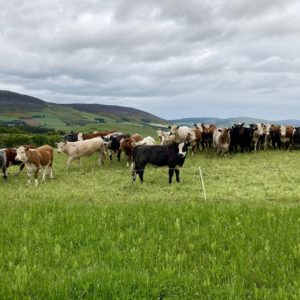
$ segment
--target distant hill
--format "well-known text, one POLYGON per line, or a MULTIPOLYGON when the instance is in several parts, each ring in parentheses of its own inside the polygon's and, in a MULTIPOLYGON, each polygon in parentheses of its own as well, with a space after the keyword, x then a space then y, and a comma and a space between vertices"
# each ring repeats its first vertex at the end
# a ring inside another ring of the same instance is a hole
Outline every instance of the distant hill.
POLYGON ((103 128, 122 128, 121 123, 125 123, 131 125, 147 126, 153 128, 167 125, 167 121, 146 112, 132 108, 126 107, 95 104, 58 104, 47 102, 37 98, 9 91, 0 90, 0 122, 8 123, 12 125, 16 124, 25 123, 32 126, 42 126, 60 129, 67 129, 71 127, 76 127, 90 125, 89 128, 100 128, 97 124, 101 123, 103 128))
POLYGON ((128 121, 133 121, 149 123, 158 123, 165 124, 168 122, 163 119, 151 114, 144 111, 133 108, 113 105, 93 104, 63 104, 61 106, 70 107, 76 110, 96 114, 102 116, 119 119, 125 121, 128 119, 128 121))
POLYGON ((233 126, 233 124, 241 122, 242 123, 249 124, 253 123, 274 124, 287 124, 292 125, 297 127, 300 126, 300 120, 289 119, 285 120, 276 120, 278 121, 246 117, 227 118, 221 119, 223 118, 204 117, 200 117, 198 118, 186 118, 169 120, 170 123, 175 124, 181 125, 192 126, 196 123, 213 124, 215 124, 220 127, 229 127, 233 126))

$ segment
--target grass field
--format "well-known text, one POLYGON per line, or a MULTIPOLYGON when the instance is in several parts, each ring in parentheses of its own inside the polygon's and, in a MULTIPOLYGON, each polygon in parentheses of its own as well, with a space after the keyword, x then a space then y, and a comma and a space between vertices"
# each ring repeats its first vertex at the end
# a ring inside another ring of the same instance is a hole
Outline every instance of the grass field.
MULTIPOLYGON (((37 188, 27 186, 25 173, 17 177, 11 175, 7 183, 0 182, 0 298, 47 299, 220 299, 300 299, 300 172, 298 168, 300 152, 267 151, 255 154, 239 154, 220 159, 211 153, 204 152, 188 157, 181 173, 181 184, 168 185, 167 169, 146 168, 144 185, 131 183, 131 177, 124 158, 118 163, 116 159, 100 168, 96 167, 96 157, 83 158, 81 169, 75 163, 69 171, 65 170, 67 156, 55 156, 55 178, 42 184, 37 188), (207 195, 207 202, 203 198, 198 169, 202 167, 207 195)), ((11 168, 9 172, 14 173, 17 168, 11 168)))

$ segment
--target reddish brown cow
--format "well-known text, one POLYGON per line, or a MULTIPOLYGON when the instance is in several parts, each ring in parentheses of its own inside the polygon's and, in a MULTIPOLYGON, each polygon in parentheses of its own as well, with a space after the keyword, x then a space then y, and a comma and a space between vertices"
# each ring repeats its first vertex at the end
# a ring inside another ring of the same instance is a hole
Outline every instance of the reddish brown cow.
POLYGON ((202 141, 202 133, 198 127, 194 127, 192 130, 194 131, 195 135, 195 139, 196 143, 194 144, 192 144, 192 153, 193 153, 200 148, 200 145, 202 141))
POLYGON ((50 178, 53 178, 52 168, 53 160, 53 148, 47 144, 36 149, 30 149, 27 145, 27 147, 22 146, 17 149, 17 153, 16 160, 21 161, 26 164, 27 169, 28 173, 28 184, 30 184, 32 175, 34 175, 35 181, 35 185, 38 186, 38 177, 40 169, 43 168, 44 170, 42 180, 44 182, 47 170, 50 178))
POLYGON ((95 132, 97 133, 88 134, 78 133, 78 141, 83 140, 91 139, 97 137, 103 137, 109 134, 116 132, 116 130, 112 131, 105 130, 107 131, 95 132))
POLYGON ((202 132, 202 148, 206 147, 204 148, 207 148, 205 149, 212 148, 213 136, 214 130, 215 132, 216 126, 213 124, 207 125, 201 124, 199 129, 199 125, 195 124, 198 129, 202 132))
POLYGON ((134 146, 134 144, 138 142, 143 140, 143 137, 138 134, 134 134, 128 138, 122 139, 120 142, 120 149, 122 152, 123 150, 126 156, 127 154, 128 159, 127 160, 127 166, 131 165, 133 152, 134 146))
MULTIPOLYGON (((24 169, 25 165, 23 162, 19 161, 16 160, 17 150, 16 148, 7 148, 2 150, 5 151, 6 155, 6 169, 8 169, 10 165, 20 165, 18 173, 15 175, 19 175, 20 172, 24 169)), ((32 145, 24 145, 24 147, 28 147, 31 149, 35 149, 36 147, 32 145)))

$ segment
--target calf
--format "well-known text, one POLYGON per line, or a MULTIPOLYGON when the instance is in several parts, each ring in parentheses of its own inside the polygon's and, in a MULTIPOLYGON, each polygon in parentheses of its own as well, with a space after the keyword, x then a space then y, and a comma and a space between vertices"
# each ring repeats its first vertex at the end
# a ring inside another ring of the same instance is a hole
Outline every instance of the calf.
POLYGON ((72 142, 64 142, 56 143, 57 147, 57 152, 59 153, 63 152, 69 156, 69 158, 67 162, 67 168, 69 167, 73 160, 77 160, 79 165, 80 163, 80 158, 83 156, 88 156, 93 154, 94 153, 98 152, 99 154, 99 161, 98 159, 99 166, 103 164, 104 158, 104 151, 105 151, 103 138, 97 137, 92 139, 82 141, 72 142))
POLYGON ((280 126, 275 125, 271 125, 269 131, 273 148, 275 151, 276 147, 277 146, 279 150, 281 147, 280 129, 280 126))
POLYGON ((112 134, 108 136, 103 137, 105 149, 108 150, 109 150, 109 157, 111 162, 112 160, 112 152, 116 153, 118 161, 120 161, 121 153, 120 146, 120 142, 122 139, 129 138, 130 136, 129 134, 125 134, 122 133, 118 134, 112 134))
POLYGON ((159 138, 161 142, 161 145, 164 145, 175 142, 175 136, 173 135, 171 135, 171 133, 167 131, 158 130, 157 133, 159 138))
POLYGON ((282 147, 283 147, 287 150, 290 146, 292 143, 292 138, 295 131, 295 128, 292 126, 286 126, 282 125, 281 127, 280 125, 280 139, 282 147))
POLYGON ((252 147, 255 152, 257 152, 257 148, 262 148, 264 144, 264 138, 265 134, 262 125, 259 123, 255 124, 251 124, 248 126, 253 129, 252 146, 254 147, 252 147))
POLYGON ((135 144, 143 139, 142 136, 138 135, 139 134, 135 134, 131 136, 131 137, 123 139, 120 142, 120 150, 124 151, 125 155, 128 157, 127 160, 127 166, 129 166, 131 164, 132 160, 133 151, 135 144))
POLYGON ((221 154, 226 155, 226 154, 229 150, 231 138, 230 133, 231 130, 227 128, 221 129, 223 128, 216 128, 213 135, 213 147, 217 150, 217 154, 221 154))
POLYGON ((6 181, 7 177, 7 170, 6 166, 7 164, 6 159, 6 155, 5 151, 1 150, 0 151, 0 167, 2 170, 3 174, 3 177, 6 181))
POLYGON ((149 163, 155 166, 169 166, 169 182, 171 185, 173 176, 175 170, 176 177, 176 181, 180 183, 179 172, 179 167, 183 166, 188 150, 188 143, 183 142, 181 143, 175 143, 164 145, 151 145, 153 146, 144 145, 135 147, 133 151, 132 177, 133 182, 137 181, 136 180, 136 174, 138 174, 141 182, 142 184, 145 178, 143 178, 145 166, 149 163))
POLYGON ((47 144, 36 149, 31 149, 27 146, 20 146, 17 150, 16 160, 22 161, 26 165, 27 169, 28 180, 28 184, 30 184, 32 175, 34 175, 35 183, 36 187, 38 184, 38 177, 40 169, 43 169, 42 181, 44 181, 48 170, 49 178, 53 178, 52 166, 53 162, 53 148, 47 144))
POLYGON ((174 135, 175 137, 175 142, 178 143, 185 142, 189 143, 192 147, 192 154, 194 154, 194 152, 197 147, 196 133, 195 132, 193 129, 186 126, 182 126, 172 125, 174 126, 169 126, 170 130, 170 135, 174 135))
POLYGON ((213 135, 216 128, 217 127, 213 124, 206 124, 208 125, 200 124, 194 124, 195 127, 199 129, 202 134, 202 139, 201 141, 202 145, 202 149, 206 148, 207 149, 212 148, 213 142, 213 135))

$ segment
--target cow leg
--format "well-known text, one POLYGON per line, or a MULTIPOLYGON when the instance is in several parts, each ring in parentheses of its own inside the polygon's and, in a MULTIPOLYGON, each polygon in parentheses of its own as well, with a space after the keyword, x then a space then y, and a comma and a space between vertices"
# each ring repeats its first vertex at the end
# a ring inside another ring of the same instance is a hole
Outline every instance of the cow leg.
POLYGON ((121 152, 119 149, 117 152, 117 156, 118 162, 120 162, 121 152))
POLYGON ((49 178, 52 179, 53 179, 53 171, 52 166, 49 166, 48 169, 49 178))
POLYGON ((7 171, 6 167, 4 167, 2 168, 3 176, 4 180, 7 180, 7 171))
POLYGON ((143 177, 144 173, 144 170, 137 170, 139 171, 135 171, 138 173, 141 183, 145 182, 144 181, 143 177))
POLYGON ((44 182, 46 177, 47 169, 47 167, 43 167, 42 170, 42 181, 44 182))
MULTIPOLYGON (((37 165, 35 172, 34 173, 34 177, 35 181, 33 182, 35 182, 35 186, 38 186, 38 180, 39 168, 37 165)), ((44 173, 43 175, 45 175, 44 173)))
POLYGON ((169 184, 173 183, 172 182, 172 178, 174 173, 174 168, 171 168, 170 166, 169 171, 169 184))
POLYGON ((179 184, 180 181, 179 174, 180 173, 178 168, 175 168, 176 180, 179 184))
POLYGON ((69 157, 68 161, 67 162, 67 168, 69 168, 71 164, 74 159, 75 158, 69 157))
POLYGON ((109 150, 109 158, 111 162, 112 160, 112 152, 113 151, 109 150))
POLYGON ((100 166, 104 164, 104 151, 100 150, 99 152, 98 165, 100 166))
POLYGON ((18 176, 23 169, 24 169, 25 165, 26 164, 22 163, 19 168, 19 171, 14 175, 18 176))

